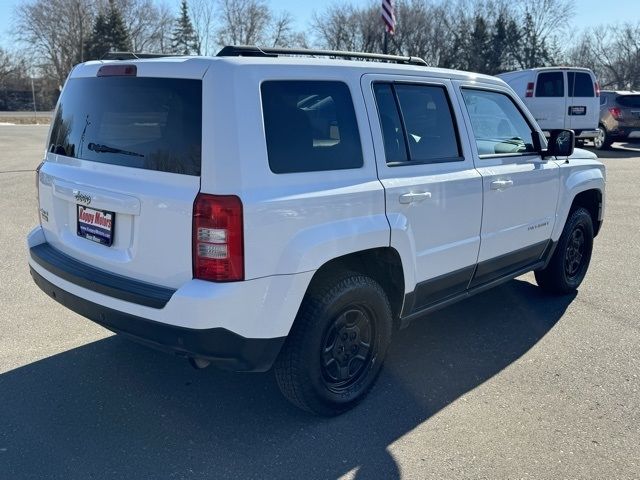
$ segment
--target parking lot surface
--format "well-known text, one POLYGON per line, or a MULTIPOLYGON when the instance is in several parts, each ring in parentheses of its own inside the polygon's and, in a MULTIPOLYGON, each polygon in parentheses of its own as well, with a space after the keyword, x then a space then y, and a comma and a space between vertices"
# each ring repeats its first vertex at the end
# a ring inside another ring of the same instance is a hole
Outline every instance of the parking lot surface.
POLYGON ((210 369, 195 371, 183 360, 130 343, 56 304, 32 283, 27 267, 25 237, 37 220, 34 172, 41 158, 48 126, 0 126, 0 478, 27 479, 368 478, 394 479, 455 478, 640 478, 640 146, 614 144, 615 150, 600 155, 607 167, 607 201, 605 223, 595 243, 590 271, 576 296, 552 297, 542 294, 530 274, 424 318, 396 335, 384 372, 370 396, 356 409, 336 419, 314 418, 298 411, 281 397, 272 374, 233 374, 210 369))

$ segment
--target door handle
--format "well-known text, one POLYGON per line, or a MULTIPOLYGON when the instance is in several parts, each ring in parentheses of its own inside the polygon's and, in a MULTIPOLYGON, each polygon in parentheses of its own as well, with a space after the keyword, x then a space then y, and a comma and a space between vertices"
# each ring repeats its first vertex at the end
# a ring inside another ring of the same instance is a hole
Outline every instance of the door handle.
POLYGON ((512 186, 513 186, 513 181, 511 180, 496 180, 492 182, 491 183, 491 189, 494 190, 503 190, 512 186))
POLYGON ((409 192, 399 196, 399 201, 401 204, 405 204, 418 203, 432 197, 430 192, 409 192))

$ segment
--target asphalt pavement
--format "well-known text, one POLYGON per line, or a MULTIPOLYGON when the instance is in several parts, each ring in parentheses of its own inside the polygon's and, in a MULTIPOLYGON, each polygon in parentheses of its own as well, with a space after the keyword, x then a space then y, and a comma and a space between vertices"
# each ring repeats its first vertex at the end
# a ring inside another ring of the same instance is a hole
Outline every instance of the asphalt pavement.
POLYGON ((272 374, 233 374, 210 369, 195 371, 183 360, 130 343, 56 304, 32 283, 27 268, 25 236, 37 221, 34 171, 42 155, 47 126, 0 126, 0 474, 5 479, 118 479, 291 478, 310 479, 577 478, 640 479, 640 148, 621 144, 601 156, 608 169, 606 219, 596 242, 590 271, 576 296, 552 297, 540 292, 531 273, 422 319, 396 335, 383 374, 371 394, 358 408, 336 419, 314 418, 291 407, 280 395, 272 374))

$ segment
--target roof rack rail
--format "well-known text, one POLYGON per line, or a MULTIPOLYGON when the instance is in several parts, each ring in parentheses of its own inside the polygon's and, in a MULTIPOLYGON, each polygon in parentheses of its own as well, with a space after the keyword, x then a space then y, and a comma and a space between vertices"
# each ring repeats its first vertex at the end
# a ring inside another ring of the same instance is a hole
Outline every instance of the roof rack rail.
POLYGON ((176 54, 159 54, 155 53, 135 52, 108 52, 101 57, 101 60, 123 60, 140 59, 157 58, 168 57, 172 57, 183 56, 176 54))
POLYGON ((362 52, 355 52, 332 50, 323 50, 292 48, 266 48, 254 46, 225 46, 218 52, 217 56, 274 57, 281 55, 300 56, 321 56, 350 59, 358 59, 383 61, 401 64, 406 64, 424 66, 428 65, 422 58, 410 56, 402 56, 381 54, 362 52))

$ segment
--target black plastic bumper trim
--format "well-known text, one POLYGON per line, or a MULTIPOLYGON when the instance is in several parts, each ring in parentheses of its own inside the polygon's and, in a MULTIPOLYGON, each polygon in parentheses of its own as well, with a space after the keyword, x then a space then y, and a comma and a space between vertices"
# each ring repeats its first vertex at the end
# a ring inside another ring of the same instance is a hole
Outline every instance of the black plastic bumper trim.
POLYGON ((151 347, 186 357, 191 356, 208 360, 217 367, 227 370, 247 372, 260 372, 269 370, 277 357, 286 337, 280 337, 264 339, 246 338, 224 328, 193 329, 161 323, 102 306, 76 296, 54 285, 31 268, 31 274, 36 284, 48 295, 62 305, 108 329, 151 347))
POLYGON ((166 305, 176 290, 136 280, 99 269, 77 260, 57 250, 48 243, 43 243, 30 248, 30 255, 33 260, 48 271, 63 279, 81 287, 125 301, 159 309, 166 305))

